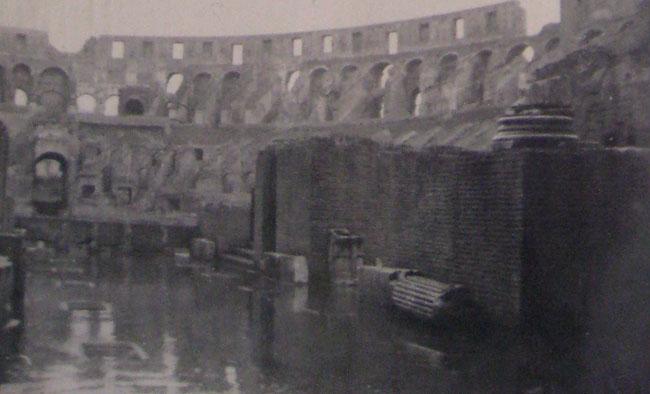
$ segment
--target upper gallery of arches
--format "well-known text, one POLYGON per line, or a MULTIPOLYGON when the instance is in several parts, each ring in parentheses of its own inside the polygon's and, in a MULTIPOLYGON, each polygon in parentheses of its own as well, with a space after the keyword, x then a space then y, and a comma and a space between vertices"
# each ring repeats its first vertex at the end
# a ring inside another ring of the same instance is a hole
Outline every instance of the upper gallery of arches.
MULTIPOLYGON (((461 45, 481 41, 525 35, 526 26, 525 13, 517 1, 508 1, 499 4, 410 20, 339 29, 253 36, 207 37, 158 37, 104 36, 94 37, 88 40, 80 52, 70 56, 77 61, 93 59, 96 64, 113 63, 117 60, 135 59, 139 62, 157 63, 164 61, 180 64, 222 64, 237 65, 272 61, 301 62, 307 59, 321 59, 391 54, 445 46, 461 45)), ((19 53, 26 48, 50 47, 45 33, 1 28, 0 33, 0 52, 19 53)))

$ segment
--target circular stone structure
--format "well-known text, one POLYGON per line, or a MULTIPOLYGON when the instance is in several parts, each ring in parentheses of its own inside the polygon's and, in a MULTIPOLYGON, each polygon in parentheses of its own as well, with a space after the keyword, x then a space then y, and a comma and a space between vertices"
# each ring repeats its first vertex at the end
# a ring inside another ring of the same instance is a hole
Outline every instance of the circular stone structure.
POLYGON ((492 139, 492 149, 496 151, 500 150, 529 148, 534 149, 577 149, 579 140, 573 129, 574 113, 570 107, 562 104, 536 103, 519 103, 512 106, 498 121, 499 125, 498 134, 492 139))

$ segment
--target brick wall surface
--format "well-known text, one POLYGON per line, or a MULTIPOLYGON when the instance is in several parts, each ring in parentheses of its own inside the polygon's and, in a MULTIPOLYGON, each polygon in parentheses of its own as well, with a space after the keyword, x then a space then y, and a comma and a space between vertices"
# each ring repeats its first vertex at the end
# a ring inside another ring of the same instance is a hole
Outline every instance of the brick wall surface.
POLYGON ((473 152, 441 147, 418 151, 397 147, 384 147, 364 139, 334 137, 277 145, 264 153, 274 158, 277 252, 307 255, 314 278, 327 278, 328 233, 331 228, 346 228, 364 238, 366 261, 382 260, 385 265, 419 269, 441 281, 466 284, 493 313, 506 321, 515 322, 522 316, 531 321, 552 315, 563 321, 584 321, 595 309, 587 300, 593 300, 612 269, 630 264, 620 258, 641 247, 640 235, 650 222, 638 220, 639 212, 650 212, 650 200, 644 197, 650 189, 649 154, 642 150, 590 150, 573 153, 543 151, 473 152))
POLYGON ((521 231, 521 161, 518 156, 494 156, 439 147, 422 153, 403 148, 385 148, 367 140, 334 138, 330 139, 317 139, 274 148, 277 159, 277 250, 284 253, 304 254, 309 258, 311 275, 325 278, 329 270, 327 265, 328 235, 331 228, 345 228, 364 237, 366 261, 382 260, 387 265, 420 269, 440 280, 467 284, 498 313, 513 317, 517 314, 521 231))

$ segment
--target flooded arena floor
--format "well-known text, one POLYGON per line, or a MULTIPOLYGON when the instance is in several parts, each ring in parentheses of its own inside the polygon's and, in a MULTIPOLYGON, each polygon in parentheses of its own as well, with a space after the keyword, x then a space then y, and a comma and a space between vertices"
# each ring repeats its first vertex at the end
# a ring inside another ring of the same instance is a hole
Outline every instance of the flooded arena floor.
POLYGON ((100 273, 94 281, 74 280, 33 272, 28 276, 27 327, 19 346, 21 355, 2 365, 0 393, 423 393, 541 392, 542 385, 562 385, 575 376, 570 358, 553 360, 553 383, 546 382, 549 357, 538 352, 533 358, 530 348, 511 338, 491 339, 471 339, 465 335, 433 328, 391 313, 359 309, 355 288, 320 291, 306 287, 283 286, 237 273, 225 273, 209 276, 178 271, 165 257, 127 258, 122 272, 100 273))

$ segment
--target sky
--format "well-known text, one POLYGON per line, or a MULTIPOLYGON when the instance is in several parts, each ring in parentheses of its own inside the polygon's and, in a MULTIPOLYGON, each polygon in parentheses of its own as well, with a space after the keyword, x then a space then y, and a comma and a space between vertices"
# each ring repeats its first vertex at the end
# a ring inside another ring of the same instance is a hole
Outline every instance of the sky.
MULTIPOLYGON (((180 35, 211 36, 278 33, 355 26, 414 18, 443 13, 501 2, 497 0, 263 0, 0 0, 0 24, 47 30, 55 47, 65 51, 77 51, 90 35, 107 34, 176 36, 180 35)), ((546 24, 559 21, 559 0, 519 0, 527 12, 529 34, 535 34, 546 24)))

